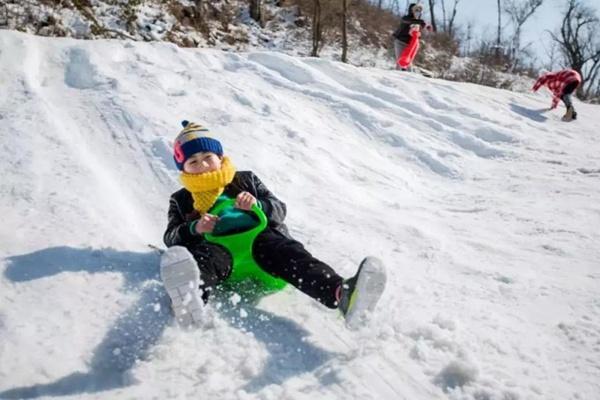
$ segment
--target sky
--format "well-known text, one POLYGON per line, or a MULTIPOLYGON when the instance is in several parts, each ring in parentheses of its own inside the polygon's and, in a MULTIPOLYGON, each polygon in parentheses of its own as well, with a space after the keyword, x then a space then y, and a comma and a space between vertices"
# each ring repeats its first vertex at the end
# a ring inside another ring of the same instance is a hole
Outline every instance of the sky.
MULTIPOLYGON (((554 31, 560 24, 564 7, 565 0, 545 0, 532 17, 524 25, 522 36, 522 41, 523 45, 530 43, 536 55, 540 58, 547 59, 546 49, 548 49, 551 42, 550 36, 548 30, 554 31)), ((475 21, 476 31, 485 36, 492 35, 494 38, 497 27, 497 4, 496 0, 461 0, 460 4, 460 8, 457 14, 457 20, 464 24, 470 21, 475 21)), ((503 33, 504 37, 509 37, 512 31, 512 27, 508 26, 509 20, 508 15, 502 14, 503 33)))

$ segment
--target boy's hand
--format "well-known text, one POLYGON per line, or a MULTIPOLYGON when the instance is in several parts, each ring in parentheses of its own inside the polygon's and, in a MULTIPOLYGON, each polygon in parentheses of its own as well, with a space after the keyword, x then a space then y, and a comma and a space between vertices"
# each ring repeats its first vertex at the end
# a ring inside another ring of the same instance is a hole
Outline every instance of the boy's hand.
POLYGON ((411 33, 416 31, 420 31, 421 29, 421 25, 417 24, 413 24, 409 26, 411 27, 410 28, 409 32, 411 33))
POLYGON ((198 234, 209 233, 213 231, 216 223, 219 217, 211 214, 205 213, 198 221, 195 225, 195 230, 198 234))
POLYGON ((257 201, 255 197, 251 194, 247 192, 241 192, 236 198, 235 207, 244 210, 249 211, 252 207, 253 205, 257 204, 257 201))

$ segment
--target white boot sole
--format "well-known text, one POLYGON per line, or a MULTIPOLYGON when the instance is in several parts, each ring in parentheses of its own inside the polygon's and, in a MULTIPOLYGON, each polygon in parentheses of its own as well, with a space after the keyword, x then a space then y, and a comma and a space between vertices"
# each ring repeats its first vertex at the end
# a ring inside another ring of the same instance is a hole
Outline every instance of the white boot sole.
POLYGON ((356 297, 353 306, 346 315, 346 326, 350 329, 356 329, 366 324, 370 316, 373 312, 386 286, 387 277, 385 267, 381 261, 375 257, 367 257, 363 262, 363 266, 356 284, 356 297))
POLYGON ((162 255, 160 265, 160 275, 164 286, 172 302, 172 307, 176 320, 181 327, 188 327, 199 324, 202 319, 203 313, 203 302, 200 296, 199 286, 200 282, 200 277, 199 270, 193 257, 186 248, 179 246, 175 246, 167 249, 167 251, 162 255))

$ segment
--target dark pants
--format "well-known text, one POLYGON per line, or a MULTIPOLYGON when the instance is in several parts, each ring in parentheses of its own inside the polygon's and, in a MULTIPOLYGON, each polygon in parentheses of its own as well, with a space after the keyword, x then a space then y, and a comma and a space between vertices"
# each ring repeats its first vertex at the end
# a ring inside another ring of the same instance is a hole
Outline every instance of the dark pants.
POLYGON ((566 85, 561 96, 561 100, 562 100, 566 107, 570 107, 573 108, 573 105, 571 99, 571 95, 575 90, 578 86, 578 82, 573 82, 566 85))
POLYGON ((395 60, 396 64, 397 63, 400 56, 405 48, 407 47, 407 43, 401 41, 397 39, 394 39, 395 60))
MULTIPOLYGON (((336 308, 337 304, 335 296, 336 289, 341 285, 342 279, 331 267, 315 258, 308 252, 300 242, 290 238, 275 230, 268 228, 256 237, 253 248, 253 255, 258 265, 269 274, 282 279, 329 308, 336 308)), ((209 292, 213 287, 227 278, 231 272, 232 259, 228 251, 222 247, 208 242, 204 242, 189 249, 197 262, 200 270, 201 287, 204 291, 203 299, 207 300, 209 292)))

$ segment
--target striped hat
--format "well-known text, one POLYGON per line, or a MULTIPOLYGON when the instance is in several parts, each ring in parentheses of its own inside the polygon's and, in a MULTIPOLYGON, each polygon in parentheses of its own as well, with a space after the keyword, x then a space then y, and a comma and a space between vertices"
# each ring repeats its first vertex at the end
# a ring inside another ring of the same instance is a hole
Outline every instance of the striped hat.
POLYGON ((181 122, 184 129, 176 137, 174 144, 174 160, 178 169, 183 171, 183 166, 186 160, 194 154, 200 152, 211 152, 221 156, 223 155, 223 149, 221 144, 217 139, 205 136, 209 133, 208 129, 200 125, 185 120, 181 122))

